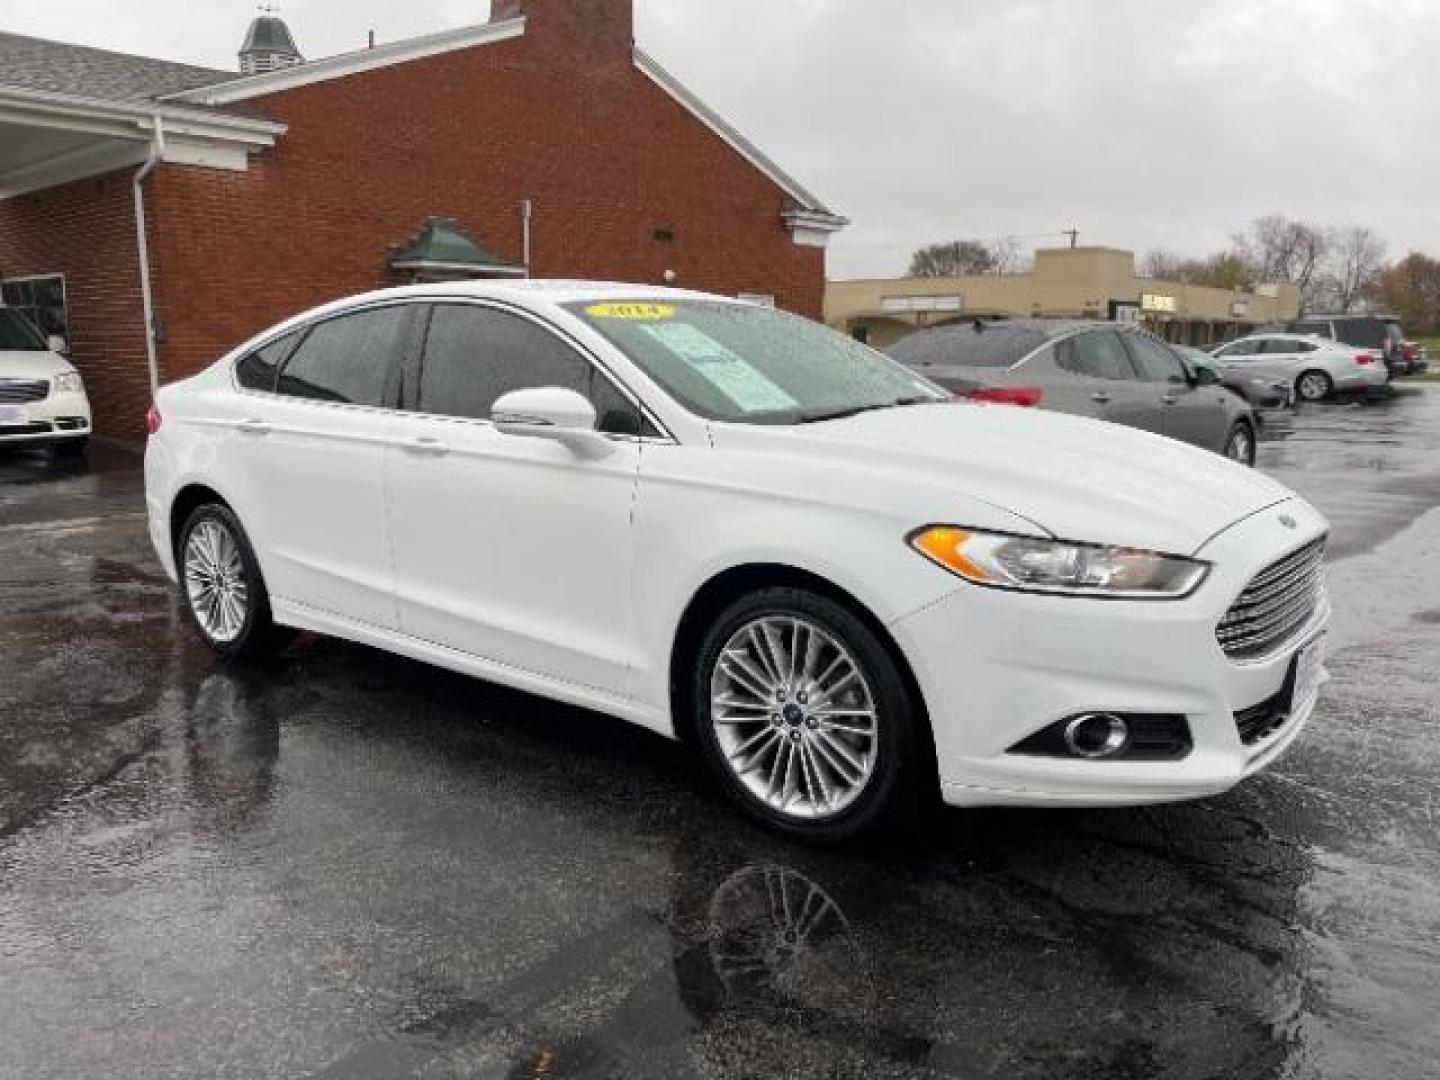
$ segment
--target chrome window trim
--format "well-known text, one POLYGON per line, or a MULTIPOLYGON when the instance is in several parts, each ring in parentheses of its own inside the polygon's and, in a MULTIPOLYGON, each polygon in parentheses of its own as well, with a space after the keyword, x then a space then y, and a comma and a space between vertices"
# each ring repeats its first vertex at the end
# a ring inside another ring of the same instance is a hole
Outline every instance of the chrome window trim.
POLYGON ((563 329, 523 307, 492 298, 426 294, 376 300, 354 305, 299 324, 288 325, 254 342, 251 347, 235 354, 226 362, 232 391, 239 395, 332 408, 355 410, 492 427, 493 421, 485 418, 457 417, 396 408, 321 401, 244 387, 239 383, 236 368, 241 360, 292 334, 302 334, 298 347, 314 328, 333 319, 380 308, 413 305, 435 306, 442 304, 474 306, 517 315, 557 337, 597 370, 623 398, 636 408, 644 419, 660 432, 660 436, 632 436, 600 432, 612 441, 662 445, 680 445, 680 441, 649 407, 591 350, 563 329))

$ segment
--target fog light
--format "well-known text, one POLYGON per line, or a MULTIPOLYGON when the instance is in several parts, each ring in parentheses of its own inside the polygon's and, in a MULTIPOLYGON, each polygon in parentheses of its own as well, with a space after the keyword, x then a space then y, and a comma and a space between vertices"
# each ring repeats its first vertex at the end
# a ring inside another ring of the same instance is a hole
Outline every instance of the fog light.
POLYGON ((1113 714, 1086 714, 1076 717, 1067 722, 1064 729, 1064 741, 1070 752, 1076 756, 1088 759, 1102 759, 1116 756, 1124 752, 1130 741, 1129 727, 1125 720, 1113 714))

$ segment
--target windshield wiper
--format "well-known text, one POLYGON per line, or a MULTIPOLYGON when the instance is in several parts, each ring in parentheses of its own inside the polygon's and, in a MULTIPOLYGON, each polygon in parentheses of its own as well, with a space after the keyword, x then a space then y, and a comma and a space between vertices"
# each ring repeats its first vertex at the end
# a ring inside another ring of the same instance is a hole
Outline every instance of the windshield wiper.
POLYGON ((941 399, 928 395, 917 395, 902 398, 886 403, 869 404, 822 412, 805 414, 799 422, 803 424, 810 424, 843 419, 870 412, 937 402, 941 399))

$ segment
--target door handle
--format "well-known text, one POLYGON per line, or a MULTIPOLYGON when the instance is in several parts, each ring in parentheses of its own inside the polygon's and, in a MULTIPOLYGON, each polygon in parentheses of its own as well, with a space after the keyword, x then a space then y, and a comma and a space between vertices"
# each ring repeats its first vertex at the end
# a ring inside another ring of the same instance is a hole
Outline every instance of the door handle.
POLYGON ((1102 392, 1096 392, 1091 395, 1091 400, 1098 404, 1107 404, 1111 402, 1112 398, 1108 393, 1102 392))
POLYGON ((402 444, 406 449, 413 453, 434 456, 444 456, 450 453, 449 445, 436 438, 424 436, 405 439, 402 444))
POLYGON ((250 419, 238 423, 238 430, 243 434, 254 436, 264 436, 270 434, 272 430, 271 425, 263 420, 250 419))
POLYGON ((1166 405, 1175 405, 1179 399, 1177 395, 1173 393, 1168 393, 1162 397, 1162 403, 1166 405))

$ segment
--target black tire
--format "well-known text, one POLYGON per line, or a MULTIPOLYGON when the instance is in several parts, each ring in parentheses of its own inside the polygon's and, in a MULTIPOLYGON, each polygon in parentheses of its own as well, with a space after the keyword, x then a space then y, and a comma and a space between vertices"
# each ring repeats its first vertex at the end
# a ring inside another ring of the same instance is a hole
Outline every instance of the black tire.
POLYGON ((231 510, 222 503, 204 504, 194 510, 182 528, 176 546, 176 560, 182 594, 193 625, 210 649, 223 659, 246 659, 273 656, 289 645, 296 634, 293 630, 275 625, 266 588, 254 551, 242 526, 231 510), (239 556, 241 573, 247 596, 243 620, 237 634, 225 641, 212 633, 196 609, 189 585, 186 556, 193 535, 201 525, 212 524, 225 530, 233 540, 239 556))
POLYGON ((53 451, 56 457, 71 459, 80 458, 87 454, 89 446, 89 437, 85 436, 57 442, 53 446, 53 451))
POLYGON ((1334 387, 1333 379, 1324 371, 1316 370, 1308 370, 1296 379, 1296 396, 1298 401, 1313 403, 1326 399, 1333 393, 1334 387), (1319 391, 1323 386, 1323 392, 1319 391))
POLYGON ((935 805, 939 795, 932 743, 928 736, 928 720, 884 642, 855 611, 825 596, 795 587, 772 587, 744 596, 722 612, 703 636, 693 662, 689 715, 697 746, 711 774, 730 797, 755 819, 790 835, 817 842, 843 842, 905 822, 935 805), (850 804, 833 815, 803 819, 783 812, 750 791, 728 762, 712 714, 712 680, 722 652, 737 633, 758 620, 771 617, 803 619, 843 646, 863 676, 876 711, 872 772, 850 804))
POLYGON ((1227 436, 1223 453, 1225 457, 1232 461, 1253 468, 1256 463, 1258 451, 1255 429, 1247 422, 1242 420, 1233 425, 1227 436))

